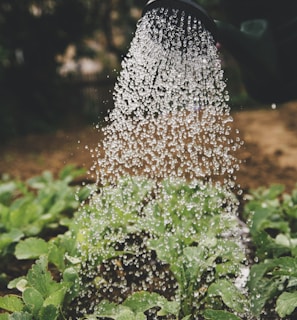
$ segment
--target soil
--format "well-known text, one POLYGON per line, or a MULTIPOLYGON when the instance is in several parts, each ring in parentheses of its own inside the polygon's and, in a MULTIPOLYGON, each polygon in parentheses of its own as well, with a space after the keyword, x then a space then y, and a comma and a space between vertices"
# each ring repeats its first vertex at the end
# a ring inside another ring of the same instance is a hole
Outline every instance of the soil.
MULTIPOLYGON (((250 109, 246 107, 239 111, 233 111, 234 127, 239 129, 244 145, 238 153, 238 157, 243 160, 237 179, 243 190, 279 183, 286 185, 287 191, 291 191, 296 185, 297 179, 297 102, 290 102, 276 107, 268 106, 250 109)), ((30 135, 9 141, 0 147, 0 175, 6 175, 24 180, 48 170, 57 175, 61 168, 68 164, 72 164, 89 169, 94 161, 89 150, 96 147, 102 135, 90 125, 57 131, 51 134, 35 135, 30 135)))

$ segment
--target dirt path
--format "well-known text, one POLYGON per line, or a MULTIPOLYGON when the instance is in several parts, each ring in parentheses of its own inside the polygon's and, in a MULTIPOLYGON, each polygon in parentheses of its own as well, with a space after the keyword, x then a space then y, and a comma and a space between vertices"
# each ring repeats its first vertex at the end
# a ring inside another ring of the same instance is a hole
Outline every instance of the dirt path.
MULTIPOLYGON (((269 107, 259 110, 250 110, 234 112, 234 126, 239 129, 245 143, 238 156, 244 161, 237 176, 238 181, 244 190, 261 186, 267 186, 273 183, 284 183, 289 191, 294 187, 297 181, 297 102, 279 106, 274 110, 269 107)), ((65 164, 74 164, 89 169, 93 162, 89 150, 95 147, 100 139, 100 133, 91 127, 86 127, 75 130, 61 130, 53 134, 43 135, 32 135, 14 140, 4 146, 0 146, 0 175, 6 174, 23 179, 39 174, 45 170, 51 170, 55 175, 65 164)))

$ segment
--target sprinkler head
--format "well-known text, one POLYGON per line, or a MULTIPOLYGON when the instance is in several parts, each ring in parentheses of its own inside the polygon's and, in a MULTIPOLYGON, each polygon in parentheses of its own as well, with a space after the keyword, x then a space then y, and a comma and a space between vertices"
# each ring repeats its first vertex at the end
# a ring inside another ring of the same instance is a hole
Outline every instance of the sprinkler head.
POLYGON ((196 17, 195 18, 202 23, 206 30, 210 32, 215 40, 217 35, 217 28, 215 23, 212 18, 210 18, 206 11, 200 6, 191 0, 149 0, 143 10, 142 16, 144 16, 146 12, 159 8, 171 9, 177 9, 181 11, 184 11, 186 16, 196 17))

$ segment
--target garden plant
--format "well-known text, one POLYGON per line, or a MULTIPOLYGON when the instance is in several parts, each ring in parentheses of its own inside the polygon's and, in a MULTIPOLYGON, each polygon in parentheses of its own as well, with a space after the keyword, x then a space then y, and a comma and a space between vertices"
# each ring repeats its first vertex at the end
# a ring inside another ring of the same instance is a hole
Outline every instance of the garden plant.
POLYGON ((142 177, 121 179, 117 186, 107 186, 98 191, 91 185, 80 188, 71 185, 71 180, 82 171, 67 166, 56 181, 48 172, 25 183, 10 181, 1 181, 1 278, 0 319, 257 319, 294 319, 296 304, 296 240, 297 188, 290 194, 284 193, 284 187, 279 185, 253 190, 247 195, 241 218, 249 226, 250 242, 239 242, 233 232, 243 223, 239 219, 226 216, 223 205, 219 210, 217 205, 225 196, 213 187, 203 188, 205 196, 201 197, 202 184, 193 186, 185 181, 165 180, 158 187, 151 181, 142 177), (242 268, 250 269, 248 281, 245 286, 238 285, 242 268), (16 226, 7 222, 20 211, 23 217, 16 226), (19 274, 11 271, 19 268, 19 274), (91 193, 93 201, 88 200, 91 193), (36 203, 38 197, 39 210, 36 203))

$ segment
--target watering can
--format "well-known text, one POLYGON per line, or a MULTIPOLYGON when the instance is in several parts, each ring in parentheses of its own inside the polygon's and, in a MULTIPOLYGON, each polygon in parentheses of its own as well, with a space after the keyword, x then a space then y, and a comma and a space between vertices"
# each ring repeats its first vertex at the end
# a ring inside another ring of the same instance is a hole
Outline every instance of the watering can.
POLYGON ((249 95, 257 101, 265 103, 281 103, 297 98, 297 0, 285 0, 281 7, 277 0, 220 0, 221 5, 227 16, 229 22, 221 21, 214 21, 201 6, 192 0, 149 0, 143 11, 143 14, 155 8, 162 8, 177 9, 200 20, 206 29, 212 34, 214 39, 230 52, 237 61, 241 71, 244 84, 249 95))

